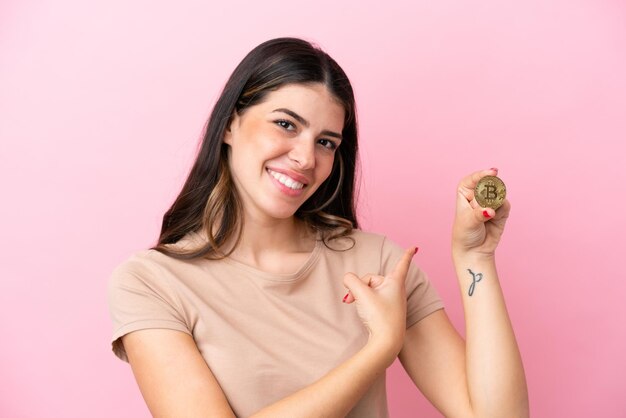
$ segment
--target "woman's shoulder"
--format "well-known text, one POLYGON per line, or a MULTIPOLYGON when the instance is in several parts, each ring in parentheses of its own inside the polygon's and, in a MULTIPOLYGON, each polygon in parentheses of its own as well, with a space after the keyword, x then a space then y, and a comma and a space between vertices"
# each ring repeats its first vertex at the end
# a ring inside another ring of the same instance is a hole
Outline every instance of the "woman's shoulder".
POLYGON ((110 284, 120 284, 126 282, 138 280, 148 280, 157 276, 159 272, 167 262, 166 258, 170 258, 159 252, 153 249, 141 249, 133 252, 118 264, 114 268, 110 276, 110 284))
POLYGON ((114 272, 119 271, 129 271, 140 270, 146 268, 154 267, 155 264, 158 264, 161 253, 153 249, 149 248, 150 249, 142 249, 133 251, 114 268, 114 272))
MULTIPOLYGON (((147 248, 134 251, 114 268, 111 277, 111 281, 128 280, 133 280, 133 277, 138 278, 145 281, 156 280, 165 275, 171 276, 172 275, 176 276, 176 272, 186 269, 189 265, 197 261, 174 257, 156 249, 152 248, 147 248)), ((175 243, 164 245, 165 248, 175 253, 182 253, 191 251, 196 249, 204 243, 199 233, 190 232, 175 243)))
MULTIPOLYGON (((184 262, 184 260, 172 257, 154 248, 147 248, 134 251, 124 260, 117 266, 116 270, 127 270, 151 268, 157 268, 161 266, 184 262)), ((174 252, 180 252, 189 251, 197 248, 202 245, 201 236, 195 232, 189 232, 182 238, 176 242, 171 244, 164 244, 165 248, 174 252)))

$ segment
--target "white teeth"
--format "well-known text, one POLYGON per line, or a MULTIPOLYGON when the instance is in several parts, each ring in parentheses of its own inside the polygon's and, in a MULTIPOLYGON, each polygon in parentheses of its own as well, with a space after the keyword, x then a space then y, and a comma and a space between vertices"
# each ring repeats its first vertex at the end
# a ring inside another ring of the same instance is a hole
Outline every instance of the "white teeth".
POLYGON ((276 179, 282 184, 292 189, 297 190, 302 189, 305 185, 301 183, 296 181, 289 177, 283 174, 275 172, 269 169, 268 168, 268 172, 276 179))

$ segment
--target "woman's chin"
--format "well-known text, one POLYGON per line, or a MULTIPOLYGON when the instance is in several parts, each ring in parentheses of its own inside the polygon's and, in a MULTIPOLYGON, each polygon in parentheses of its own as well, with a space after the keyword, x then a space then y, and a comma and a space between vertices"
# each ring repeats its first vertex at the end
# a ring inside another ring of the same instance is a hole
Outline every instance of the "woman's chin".
POLYGON ((295 214, 299 207, 295 205, 289 205, 282 204, 278 205, 268 205, 261 209, 259 214, 265 217, 278 220, 287 220, 292 218, 295 214))
POLYGON ((293 218, 296 212, 297 211, 293 209, 291 210, 286 210, 276 211, 270 214, 270 216, 276 219, 281 220, 285 220, 293 218))

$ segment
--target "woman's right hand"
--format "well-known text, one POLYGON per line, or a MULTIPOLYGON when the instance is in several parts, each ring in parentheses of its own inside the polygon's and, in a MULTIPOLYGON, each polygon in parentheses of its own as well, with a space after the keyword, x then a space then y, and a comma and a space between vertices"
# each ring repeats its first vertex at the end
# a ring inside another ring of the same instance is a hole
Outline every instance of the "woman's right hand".
POLYGON ((389 365, 401 350, 406 329, 406 292, 405 283, 408 270, 413 256, 417 252, 417 248, 413 247, 406 250, 390 274, 386 276, 368 274, 360 278, 353 273, 345 273, 344 278, 344 285, 349 291, 344 299, 345 303, 356 302, 357 313, 370 333, 368 344, 376 345, 384 350, 389 357, 389 365))

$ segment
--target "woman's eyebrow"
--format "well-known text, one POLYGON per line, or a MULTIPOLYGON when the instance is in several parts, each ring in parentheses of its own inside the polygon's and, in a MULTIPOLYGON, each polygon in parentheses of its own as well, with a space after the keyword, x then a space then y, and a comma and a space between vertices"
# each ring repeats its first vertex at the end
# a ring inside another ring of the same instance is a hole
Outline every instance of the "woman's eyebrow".
MULTIPOLYGON (((307 120, 293 111, 289 109, 285 108, 279 108, 272 111, 272 113, 276 112, 280 112, 285 113, 291 116, 304 126, 308 128, 310 124, 307 120)), ((342 139, 342 135, 338 133, 326 130, 325 130, 320 133, 327 136, 334 137, 341 140, 342 139)))

